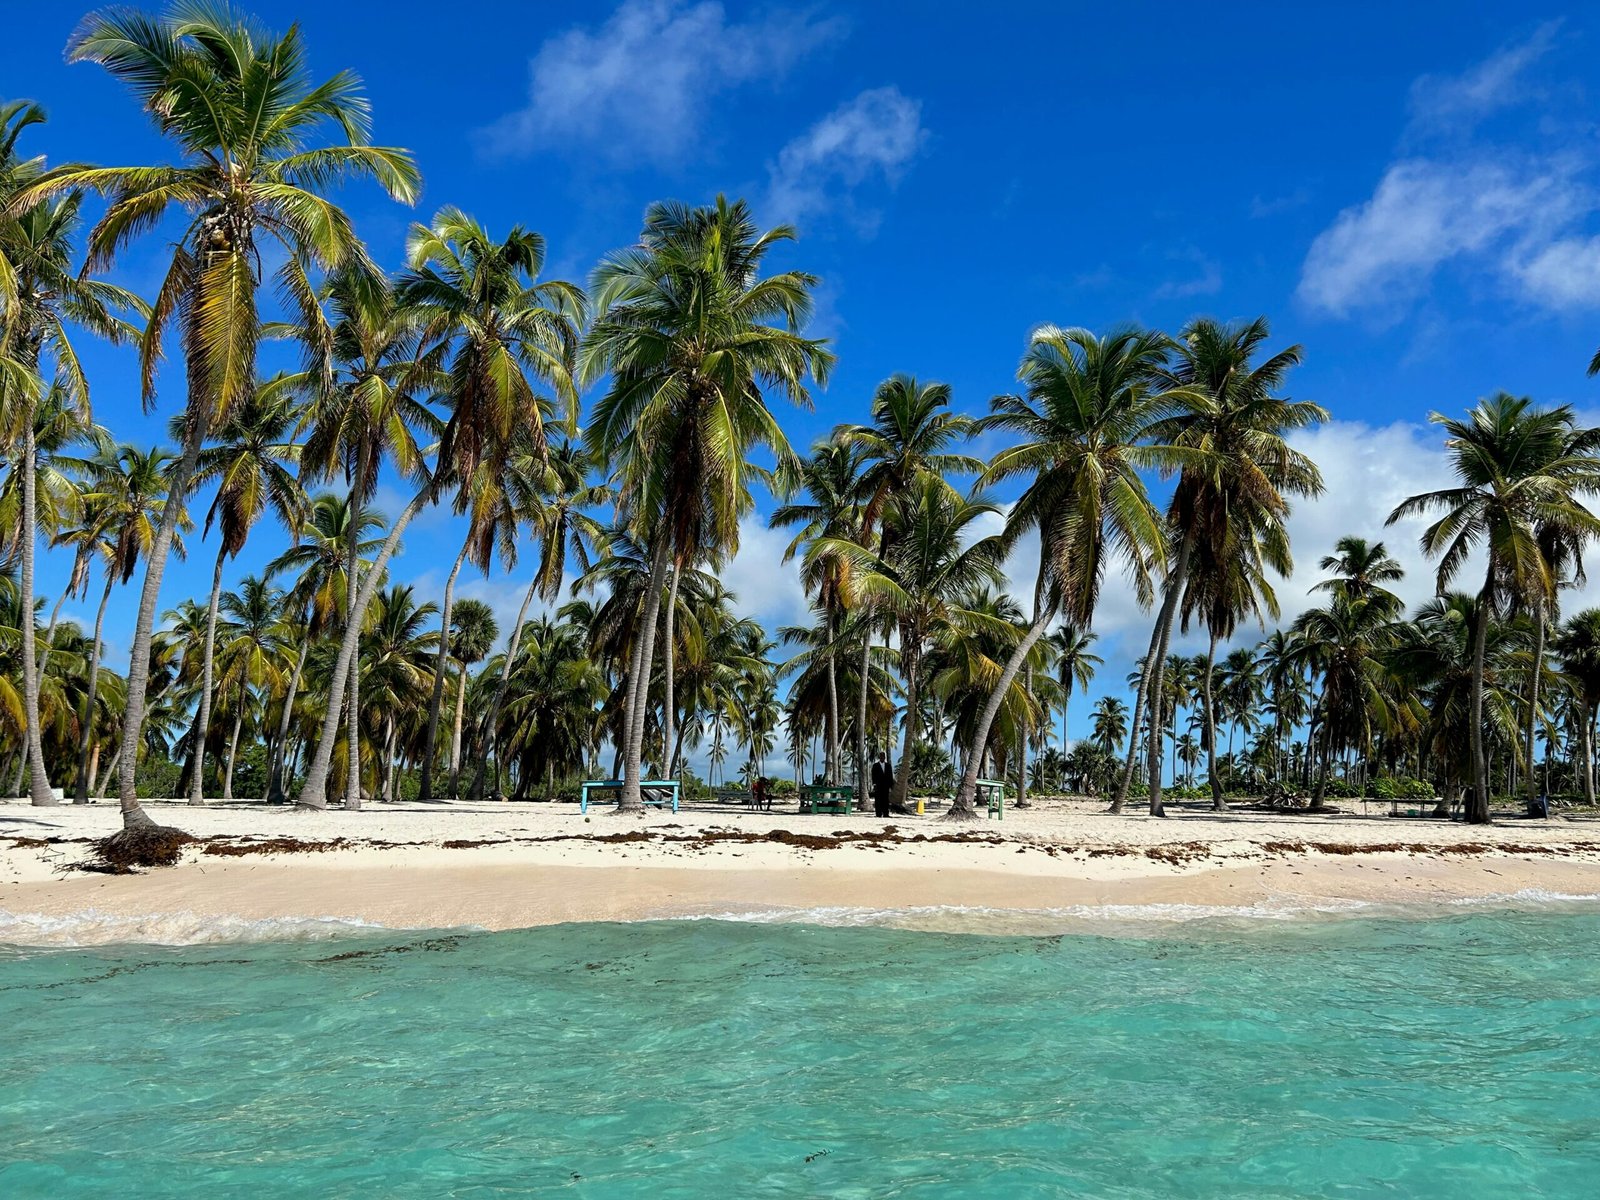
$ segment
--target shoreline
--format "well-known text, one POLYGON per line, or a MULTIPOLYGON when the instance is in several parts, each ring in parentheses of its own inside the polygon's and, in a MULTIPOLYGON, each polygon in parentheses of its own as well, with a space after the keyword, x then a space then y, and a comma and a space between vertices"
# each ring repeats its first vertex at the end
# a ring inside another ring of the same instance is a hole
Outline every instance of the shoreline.
POLYGON ((1167 820, 1104 813, 1100 802, 1067 800, 1007 813, 1006 820, 951 825, 932 816, 876 819, 700 809, 618 821, 607 809, 585 818, 566 805, 396 805, 354 812, 301 813, 258 805, 152 805, 152 816, 197 835, 178 866, 122 877, 69 869, 119 823, 114 805, 50 808, 0 803, 0 943, 68 945, 75 936, 110 941, 226 940, 227 931, 266 926, 507 929, 582 922, 720 916, 743 920, 804 920, 976 932, 1055 932, 1077 923, 1380 911, 1391 906, 1441 906, 1528 897, 1600 898, 1600 821, 1519 821, 1486 827, 1371 816, 1188 811, 1167 820))

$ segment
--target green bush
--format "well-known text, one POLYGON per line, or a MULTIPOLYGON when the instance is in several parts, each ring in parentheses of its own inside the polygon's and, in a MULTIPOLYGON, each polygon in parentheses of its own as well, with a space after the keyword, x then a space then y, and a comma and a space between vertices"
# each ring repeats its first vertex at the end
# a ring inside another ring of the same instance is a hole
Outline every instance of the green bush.
POLYGON ((1326 797, 1337 799, 1353 799, 1358 797, 1359 791, 1355 784, 1345 779, 1330 778, 1326 783, 1325 792, 1326 797))
POLYGON ((181 768, 179 764, 163 758, 147 757, 139 763, 136 775, 136 793, 140 799, 163 799, 176 797, 181 768))
POLYGON ((1418 779, 1408 779, 1402 782, 1401 797, 1405 799, 1432 799, 1438 794, 1432 782, 1418 779))

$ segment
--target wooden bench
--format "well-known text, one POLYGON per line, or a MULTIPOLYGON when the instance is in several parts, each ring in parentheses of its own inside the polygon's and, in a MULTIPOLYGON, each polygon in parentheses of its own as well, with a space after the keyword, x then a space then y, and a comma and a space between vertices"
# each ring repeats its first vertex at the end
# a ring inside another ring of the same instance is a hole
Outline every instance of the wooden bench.
MULTIPOLYGON (((651 807, 664 808, 669 805, 675 814, 679 809, 681 783, 678 779, 664 780, 645 780, 640 783, 641 798, 644 804, 651 807)), ((591 799, 619 802, 624 781, 616 780, 594 780, 581 783, 580 802, 580 813, 586 813, 591 799)))
POLYGON ((800 801, 799 812, 804 813, 827 813, 848 814, 854 809, 855 789, 848 785, 803 785, 800 789, 800 801))

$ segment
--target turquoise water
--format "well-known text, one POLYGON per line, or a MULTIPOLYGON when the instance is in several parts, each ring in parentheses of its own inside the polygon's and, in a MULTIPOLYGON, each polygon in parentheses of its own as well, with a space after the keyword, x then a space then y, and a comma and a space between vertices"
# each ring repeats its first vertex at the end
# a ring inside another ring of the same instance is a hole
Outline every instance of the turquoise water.
POLYGON ((694 922, 576 926, 506 933, 349 935, 332 941, 0 953, 0 1196, 545 1196, 605 1197, 974 1196, 1595 1196, 1600 1161, 1600 914, 1487 912, 1425 920, 1342 920, 1164 927, 1159 937, 992 937, 858 928, 694 922))

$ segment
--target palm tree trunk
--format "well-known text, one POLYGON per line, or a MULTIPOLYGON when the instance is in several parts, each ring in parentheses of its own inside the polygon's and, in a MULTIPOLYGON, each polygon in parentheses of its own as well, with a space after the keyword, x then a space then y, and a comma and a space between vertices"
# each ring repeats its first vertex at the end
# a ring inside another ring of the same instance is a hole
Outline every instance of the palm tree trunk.
POLYGON ((1484 758, 1482 720, 1486 641, 1490 615, 1491 583, 1487 578, 1478 599, 1473 632, 1470 699, 1469 704, 1469 747, 1472 760, 1473 776, 1472 801, 1466 813, 1468 824, 1487 824, 1490 820, 1487 768, 1484 758))
POLYGON ((460 766, 463 728, 464 702, 467 683, 467 664, 462 662, 459 670, 456 693, 450 761, 449 792, 452 799, 459 798, 460 766))
POLYGON ((110 595, 115 583, 115 576, 108 568, 106 582, 98 609, 95 623, 83 716, 80 727, 78 773, 75 783, 75 804, 88 804, 90 787, 89 770, 90 745, 92 740, 97 694, 97 683, 100 663, 103 622, 110 595))
POLYGON ((53 637, 58 624, 59 615, 64 604, 71 594, 68 588, 63 588, 51 610, 51 615, 41 638, 36 639, 38 647, 37 668, 41 681, 48 666, 48 658, 53 645, 53 637))
POLYGON ((869 770, 867 758, 868 750, 868 731, 867 727, 872 641, 871 623, 863 621, 862 642, 863 640, 858 686, 856 740, 856 768, 857 780, 856 791, 858 807, 863 807, 867 795, 869 770))
MULTIPOLYGON (((347 621, 329 688, 329 701, 318 743, 296 803, 298 807, 325 809, 327 805, 327 781, 341 715, 341 703, 356 654, 360 621, 347 621)), ((425 485, 413 498, 394 525, 360 588, 354 609, 358 617, 363 616, 386 566, 406 527, 432 496, 431 486, 425 485)))
POLYGON ((524 595, 508 644, 499 680, 488 711, 482 724, 484 753, 480 758, 471 789, 471 800, 481 801, 490 757, 494 757, 495 786, 496 794, 501 794, 501 766, 498 742, 498 717, 518 652, 527 613, 540 581, 536 575, 524 595))
POLYGON ((825 781, 830 784, 837 784, 841 775, 840 750, 840 719, 838 687, 834 648, 835 614, 830 610, 827 615, 825 625, 827 639, 826 656, 826 675, 827 691, 825 781))
POLYGON ((472 535, 470 530, 447 578, 442 602, 440 643, 436 656, 434 678, 430 696, 418 797, 419 801, 428 802, 433 799, 432 786, 437 735, 446 670, 449 659, 450 627, 455 583, 469 550, 472 535))
POLYGON ((619 813, 637 814, 643 811, 642 796, 640 791, 642 754, 649 692, 648 682, 653 663, 654 642, 660 611, 667 567, 669 535, 663 530, 658 532, 642 602, 641 622, 632 657, 635 663, 629 680, 630 696, 623 761, 624 774, 618 809, 619 813))
POLYGON ((991 692, 974 731, 958 792, 944 819, 957 821, 976 819, 974 802, 981 763, 994 721, 998 715, 1006 694, 1034 646, 1043 635, 1052 616, 1043 599, 1045 580, 1042 561, 1036 586, 1033 621, 1025 635, 1008 658, 996 686, 991 692))
POLYGON ((1596 802, 1592 729, 1590 716, 1587 706, 1583 706, 1580 710, 1581 731, 1580 744, 1582 787, 1586 805, 1592 808, 1596 802))
POLYGON ((1545 654, 1547 630, 1547 614, 1544 602, 1540 601, 1537 616, 1536 644, 1527 700, 1527 712, 1525 734, 1526 760, 1526 781, 1525 792, 1530 812, 1538 797, 1538 780, 1534 765, 1535 741, 1539 700, 1541 671, 1545 654))
POLYGON ((170 479, 160 525, 147 564, 130 657, 120 752, 119 799, 124 828, 151 827, 155 825, 137 802, 136 779, 150 661, 151 643, 162 578, 168 554, 206 431, 206 421, 203 405, 199 413, 191 413, 187 428, 184 455, 170 479))
POLYGON ((43 754, 39 711, 41 680, 45 666, 42 656, 35 664, 34 609, 34 584, 37 531, 36 496, 36 451, 33 404, 30 400, 21 416, 24 426, 24 447, 20 466, 23 479, 23 505, 21 543, 21 593, 20 616, 26 744, 26 762, 29 775, 29 795, 33 806, 52 806, 57 802, 50 784, 43 754))
POLYGON ((222 796, 223 801, 231 801, 233 797, 233 778, 237 757, 237 753, 247 699, 246 686, 241 679, 236 712, 231 733, 224 772, 222 796))
POLYGON ((116 774, 121 751, 120 747, 115 749, 103 775, 97 780, 95 794, 97 799, 104 799, 106 787, 112 777, 116 774))
POLYGON ((358 633, 355 656, 347 683, 347 693, 344 715, 346 730, 346 752, 345 809, 359 812, 362 802, 362 775, 361 762, 359 673, 361 668, 359 637, 358 633))
MULTIPOLYGON (((908 807, 914 752, 919 742, 921 722, 918 717, 917 706, 920 698, 918 694, 918 666, 914 660, 914 652, 903 642, 901 664, 906 690, 906 705, 901 762, 895 780, 893 802, 901 809, 908 807)), ((945 819, 965 819, 950 816, 956 812, 960 799, 959 793, 945 819)), ((967 818, 974 817, 969 800, 967 818)))
POLYGON ((1205 708, 1207 739, 1207 764, 1214 811, 1226 811, 1221 783, 1216 766, 1216 747, 1217 733, 1213 703, 1213 683, 1214 661, 1217 638, 1214 629, 1210 635, 1203 682, 1203 701, 1205 708))
POLYGON ((384 772, 379 794, 380 800, 393 803, 394 795, 396 726, 392 715, 385 717, 384 772))
MULTIPOLYGON (((1119 813, 1123 810, 1135 767, 1140 717, 1147 704, 1154 710, 1159 710, 1161 677, 1173 616, 1186 579, 1193 548, 1194 534, 1186 533, 1180 545, 1178 558, 1168 579, 1162 606, 1155 625, 1137 691, 1129 754, 1111 811, 1119 813)), ((1152 718, 1147 750, 1147 762, 1150 768, 1150 811, 1152 815, 1163 816, 1160 801, 1160 722, 1152 718)))
POLYGON ((663 731, 663 746, 668 755, 664 770, 667 776, 672 776, 676 742, 675 640, 676 607, 681 575, 681 565, 675 561, 673 565, 665 616, 665 644, 664 648, 665 692, 663 731))
POLYGON ((188 803, 192 805, 203 805, 203 772, 205 749, 212 704, 213 674, 215 638, 226 549, 226 540, 217 553, 210 593, 202 663, 201 690, 194 731, 194 770, 190 780, 188 803))
POLYGON ((281 803, 285 798, 283 788, 283 770, 287 753, 294 706, 310 645, 310 636, 303 633, 300 647, 285 697, 279 723, 277 742, 274 748, 270 770, 266 799, 268 803, 281 803))

